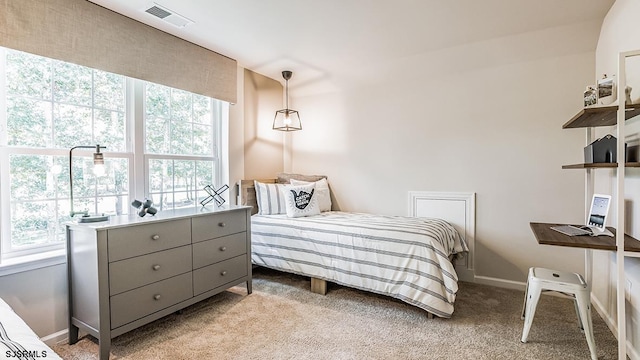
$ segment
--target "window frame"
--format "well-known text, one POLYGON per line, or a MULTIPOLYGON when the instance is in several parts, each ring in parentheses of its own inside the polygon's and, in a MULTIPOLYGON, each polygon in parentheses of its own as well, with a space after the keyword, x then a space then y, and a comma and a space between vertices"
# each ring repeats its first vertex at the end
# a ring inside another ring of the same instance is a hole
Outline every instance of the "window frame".
MULTIPOLYGON (((211 155, 194 155, 155 153, 147 153, 147 139, 146 128, 147 117, 146 106, 146 84, 149 82, 143 82, 143 87, 136 92, 136 96, 140 96, 143 114, 142 121, 143 140, 142 145, 143 150, 144 180, 145 197, 152 198, 156 194, 161 194, 161 199, 163 194, 176 194, 175 188, 170 192, 151 192, 150 175, 150 164, 152 160, 168 160, 191 161, 212 161, 213 183, 208 185, 220 184, 222 177, 222 155, 221 146, 222 140, 221 136, 224 119, 228 114, 228 108, 223 101, 211 98, 208 98, 211 105, 211 123, 212 131, 210 140, 213 147, 211 155)), ((200 190, 194 188, 195 196, 194 208, 200 206, 198 199, 198 194, 200 190)), ((171 121, 171 117, 167 120, 171 121)))

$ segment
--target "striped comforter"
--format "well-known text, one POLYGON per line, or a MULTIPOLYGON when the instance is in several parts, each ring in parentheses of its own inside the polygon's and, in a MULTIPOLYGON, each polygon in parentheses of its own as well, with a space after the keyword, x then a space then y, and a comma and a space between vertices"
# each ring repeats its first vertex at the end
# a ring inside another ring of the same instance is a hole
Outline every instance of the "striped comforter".
POLYGON ((394 297, 441 317, 448 318, 453 314, 458 277, 448 256, 469 251, 467 245, 455 229, 446 221, 438 219, 388 216, 330 211, 316 216, 296 218, 289 218, 284 215, 252 215, 252 262, 257 265, 321 279, 360 289, 394 297))

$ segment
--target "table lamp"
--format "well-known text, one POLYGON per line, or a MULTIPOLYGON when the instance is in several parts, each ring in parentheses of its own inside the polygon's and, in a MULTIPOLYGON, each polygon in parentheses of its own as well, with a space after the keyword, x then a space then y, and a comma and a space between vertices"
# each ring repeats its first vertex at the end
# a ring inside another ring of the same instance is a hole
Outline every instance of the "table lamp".
POLYGON ((94 146, 76 146, 71 148, 69 152, 69 168, 70 202, 70 215, 72 219, 76 215, 82 214, 82 216, 78 218, 78 223, 85 223, 107 221, 109 216, 102 214, 90 215, 87 210, 83 211, 74 211, 73 190, 72 160, 72 154, 75 149, 82 148, 95 148, 96 152, 93 154, 94 168, 94 173, 96 176, 100 176, 104 174, 104 158, 100 150, 106 148, 105 146, 96 145, 94 146))

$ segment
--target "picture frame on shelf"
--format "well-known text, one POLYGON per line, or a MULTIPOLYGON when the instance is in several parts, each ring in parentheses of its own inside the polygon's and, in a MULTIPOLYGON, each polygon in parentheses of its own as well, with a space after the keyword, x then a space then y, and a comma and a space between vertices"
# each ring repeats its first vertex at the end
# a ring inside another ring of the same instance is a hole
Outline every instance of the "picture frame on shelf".
POLYGON ((598 104, 603 105, 608 105, 612 104, 615 100, 615 84, 614 77, 608 77, 604 74, 603 78, 598 81, 597 88, 598 100, 598 104))

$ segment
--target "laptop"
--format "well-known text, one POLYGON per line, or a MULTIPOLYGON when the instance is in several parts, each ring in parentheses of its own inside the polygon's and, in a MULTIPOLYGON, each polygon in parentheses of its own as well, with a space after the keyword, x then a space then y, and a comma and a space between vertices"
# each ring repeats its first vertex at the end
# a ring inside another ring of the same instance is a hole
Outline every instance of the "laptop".
POLYGON ((592 198, 591 207, 586 219, 586 224, 583 226, 564 225, 550 227, 554 230, 569 236, 578 236, 582 235, 599 236, 601 235, 614 236, 610 231, 606 229, 606 222, 611 200, 611 195, 594 194, 592 198))

